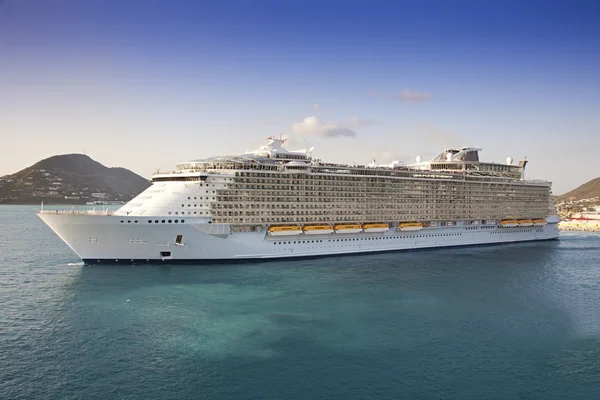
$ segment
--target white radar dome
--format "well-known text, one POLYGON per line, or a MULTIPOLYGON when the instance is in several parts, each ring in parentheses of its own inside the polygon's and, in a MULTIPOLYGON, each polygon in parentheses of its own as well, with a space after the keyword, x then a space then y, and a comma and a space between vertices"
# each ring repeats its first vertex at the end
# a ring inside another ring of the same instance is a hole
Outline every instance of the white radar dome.
POLYGON ((446 156, 447 161, 452 161, 452 154, 450 153, 449 152, 446 156))
POLYGON ((513 161, 513 158, 512 157, 508 157, 506 158, 506 162, 508 165, 512 165, 513 161))
POLYGON ((416 158, 416 162, 419 163, 421 162, 421 156, 417 156, 416 158))

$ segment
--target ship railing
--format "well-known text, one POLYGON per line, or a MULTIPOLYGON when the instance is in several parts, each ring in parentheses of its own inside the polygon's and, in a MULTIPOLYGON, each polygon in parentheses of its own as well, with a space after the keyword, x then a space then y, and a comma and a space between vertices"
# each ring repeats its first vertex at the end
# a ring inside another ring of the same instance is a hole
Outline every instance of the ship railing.
POLYGON ((100 215, 104 216, 109 215, 113 215, 114 211, 115 210, 77 210, 73 209, 69 210, 60 210, 45 209, 36 211, 40 214, 48 214, 71 215, 100 215))

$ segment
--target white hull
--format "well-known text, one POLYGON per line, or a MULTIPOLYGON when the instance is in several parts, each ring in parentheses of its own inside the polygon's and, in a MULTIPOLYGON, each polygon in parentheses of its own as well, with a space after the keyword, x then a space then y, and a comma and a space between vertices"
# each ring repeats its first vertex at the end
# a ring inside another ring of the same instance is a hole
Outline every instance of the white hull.
POLYGON ((488 228, 456 225, 450 227, 426 228, 418 232, 399 232, 394 229, 378 233, 363 232, 350 234, 310 235, 296 235, 292 237, 275 237, 263 232, 232 233, 228 225, 200 223, 201 219, 187 218, 183 224, 148 224, 147 218, 135 217, 48 213, 39 213, 40 218, 69 245, 74 252, 87 263, 106 262, 165 262, 220 261, 320 256, 455 246, 474 245, 555 239, 559 234, 557 226, 558 218, 549 216, 547 225, 543 227, 488 228), (180 246, 175 243, 178 235, 183 235, 180 246))

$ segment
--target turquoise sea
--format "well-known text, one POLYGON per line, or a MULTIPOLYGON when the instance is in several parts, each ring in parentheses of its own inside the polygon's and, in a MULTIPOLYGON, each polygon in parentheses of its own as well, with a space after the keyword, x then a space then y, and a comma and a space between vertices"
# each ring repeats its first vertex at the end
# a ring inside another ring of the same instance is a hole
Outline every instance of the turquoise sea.
POLYGON ((497 246, 394 253, 293 261, 227 265, 179 266, 83 266, 78 259, 35 215, 31 206, 0 206, 0 399, 510 399, 600 399, 600 235, 569 233, 557 241, 497 246))

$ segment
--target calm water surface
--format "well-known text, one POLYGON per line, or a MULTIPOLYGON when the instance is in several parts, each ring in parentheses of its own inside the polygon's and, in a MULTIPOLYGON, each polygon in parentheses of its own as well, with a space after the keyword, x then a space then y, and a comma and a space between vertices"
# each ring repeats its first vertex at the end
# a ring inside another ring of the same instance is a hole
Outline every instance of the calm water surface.
POLYGON ((600 234, 566 234, 558 241, 513 245, 328 258, 317 260, 205 266, 82 266, 77 257, 26 206, 0 206, 0 399, 145 399, 149 398, 266 399, 484 399, 600 399, 600 234))

